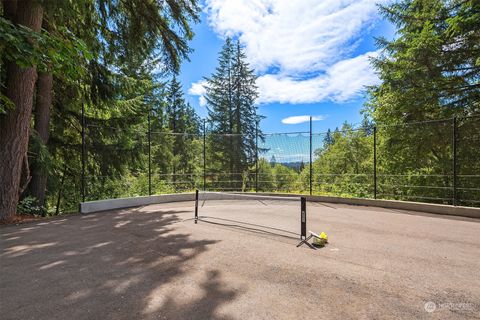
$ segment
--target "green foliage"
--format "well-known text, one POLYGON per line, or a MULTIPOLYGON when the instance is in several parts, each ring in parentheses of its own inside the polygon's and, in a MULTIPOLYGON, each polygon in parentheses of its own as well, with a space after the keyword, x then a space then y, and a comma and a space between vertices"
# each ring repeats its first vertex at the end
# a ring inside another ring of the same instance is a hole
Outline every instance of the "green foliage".
POLYGON ((173 175, 172 178, 174 184, 177 180, 184 181, 190 179, 187 175, 194 172, 195 166, 199 164, 198 155, 202 152, 198 141, 200 128, 200 120, 191 106, 185 102, 180 84, 174 75, 169 85, 166 90, 166 106, 164 114, 165 118, 165 128, 177 134, 171 137, 173 145, 169 148, 172 155, 172 168, 170 168, 173 175))
POLYGON ((395 124, 435 119, 449 118, 454 115, 463 116, 479 113, 480 103, 480 67, 477 63, 480 47, 480 3, 475 1, 409 0, 404 0, 386 7, 381 6, 381 13, 397 27, 397 37, 391 41, 381 38, 376 41, 382 52, 380 56, 372 60, 374 66, 382 80, 381 84, 370 89, 370 98, 367 106, 370 114, 378 124, 395 124))
POLYGON ((59 28, 59 35, 53 35, 44 30, 39 33, 21 25, 15 25, 5 18, 0 17, 0 55, 7 61, 11 61, 24 68, 35 66, 40 70, 50 70, 56 73, 73 78, 80 76, 84 73, 84 64, 81 62, 92 58, 91 54, 83 41, 64 28, 59 28))
MULTIPOLYGON (((275 190, 275 182, 273 168, 271 164, 265 159, 261 158, 258 162, 258 190, 266 192, 270 191, 275 190)), ((256 170, 252 167, 252 171, 256 170)))
MULTIPOLYGON (((44 29, 38 33, 0 18, 0 55, 4 62, 14 62, 23 67, 33 66, 54 74, 54 101, 51 123, 51 138, 47 146, 43 145, 33 132, 29 145, 29 155, 36 159, 30 162, 48 173, 48 207, 52 212, 60 198, 60 212, 75 211, 81 198, 82 106, 85 111, 85 160, 87 200, 145 195, 149 192, 148 170, 150 161, 153 194, 192 190, 203 185, 203 162, 206 161, 207 189, 253 190, 258 151, 258 191, 309 192, 310 168, 309 164, 293 169, 284 164, 262 159, 263 150, 256 150, 256 144, 264 139, 263 133, 255 128, 261 120, 255 101, 258 96, 255 73, 247 63, 243 47, 228 38, 220 53, 216 70, 207 80, 206 96, 209 118, 206 143, 204 147, 202 124, 191 106, 185 101, 181 87, 175 76, 182 61, 188 58, 188 41, 194 36, 190 24, 199 20, 198 1, 103 0, 97 1, 81 0, 72 2, 44 1, 45 17, 44 29), (148 154, 149 137, 151 146, 150 160, 148 154)), ((314 151, 313 178, 314 193, 356 197, 371 197, 373 193, 373 122, 377 125, 377 168, 380 192, 388 198, 434 201, 450 198, 452 160, 451 135, 453 129, 450 122, 437 121, 416 126, 405 124, 410 122, 479 114, 480 80, 480 10, 478 1, 404 0, 380 8, 382 14, 398 28, 395 40, 377 39, 381 54, 371 61, 383 82, 369 89, 369 100, 365 108, 365 118, 359 130, 346 123, 340 130, 327 131, 321 147, 314 151)), ((478 202, 478 182, 466 178, 479 173, 478 122, 462 119, 458 119, 458 171, 461 196, 478 202)), ((34 200, 26 197, 19 206, 20 212, 40 212, 34 200)), ((15 107, 5 96, 0 95, 0 115, 15 107)))
POLYGON ((193 33, 190 24, 199 21, 199 13, 200 9, 196 0, 177 1, 173 0, 160 1, 140 0, 102 0, 95 3, 98 10, 98 26, 103 38, 103 44, 108 53, 105 57, 108 63, 113 63, 123 66, 131 71, 145 70, 144 62, 148 61, 150 65, 163 65, 172 70, 178 70, 181 60, 186 58, 189 52, 188 41, 192 39, 193 33))
POLYGON ((257 128, 261 118, 257 113, 257 106, 254 102, 258 96, 255 73, 246 62, 246 55, 238 40, 235 45, 228 37, 218 57, 218 66, 210 78, 206 78, 206 97, 209 119, 209 131, 213 134, 209 135, 209 151, 210 162, 214 164, 212 169, 222 172, 224 179, 228 179, 232 182, 228 188, 242 189, 243 176, 255 161, 256 154, 255 150, 257 139, 263 139, 263 133, 257 128))
MULTIPOLYGON (((60 77, 65 77, 71 79, 77 79, 82 77, 86 73, 85 66, 87 60, 93 57, 84 42, 69 31, 68 29, 60 27, 56 34, 52 34, 43 29, 42 32, 36 32, 22 25, 16 25, 4 18, 0 16, 0 56, 3 59, 2 64, 13 62, 23 68, 36 66, 38 70, 49 71, 60 77)), ((16 106, 2 93, 0 93, 0 114, 7 112, 7 110, 12 110, 16 106)))
POLYGON ((7 97, 4 95, 0 93, 0 115, 5 113, 10 110, 13 110, 15 107, 14 103, 7 97))
POLYGON ((309 192, 310 186, 310 163, 302 168, 301 168, 300 172, 298 175, 296 182, 296 189, 301 193, 309 192))
MULTIPOLYGON (((51 131, 48 149, 51 156, 51 162, 47 191, 48 207, 55 207, 60 196, 60 212, 76 210, 81 197, 81 150, 82 106, 85 110, 85 171, 86 200, 148 194, 148 164, 147 149, 148 113, 151 117, 152 141, 152 152, 153 194, 173 191, 163 175, 159 181, 155 176, 169 171, 174 162, 183 166, 182 159, 173 156, 172 149, 175 140, 172 136, 157 134, 169 130, 165 123, 166 105, 166 88, 163 80, 170 71, 176 71, 189 52, 188 42, 193 36, 190 23, 198 21, 199 8, 195 0, 162 2, 145 0, 122 1, 110 0, 95 1, 81 0, 72 2, 43 2, 47 26, 40 36, 56 40, 59 47, 49 51, 52 57, 43 64, 51 69, 61 59, 65 49, 73 51, 88 48, 89 53, 74 59, 74 63, 86 70, 73 79, 68 72, 55 73, 54 84, 55 97, 50 127, 51 131), (65 43, 72 37, 82 40, 77 43, 65 43), (60 177, 65 176, 64 182, 60 177)), ((42 162, 41 155, 47 155, 36 143, 30 143, 30 154, 40 156, 35 161, 42 162)), ((189 106, 181 117, 186 122, 198 119, 189 106)), ((196 151, 198 143, 192 142, 187 146, 188 152, 182 157, 192 159, 191 154, 196 151)), ((38 60, 34 59, 28 63, 41 67, 38 60)))
POLYGON ((275 183, 275 188, 277 191, 290 192, 294 190, 297 173, 292 169, 280 164, 275 164, 273 168, 273 175, 275 183))
MULTIPOLYGON (((198 134, 200 130, 200 119, 195 113, 194 109, 189 104, 185 102, 184 94, 181 88, 181 85, 178 81, 175 74, 166 89, 165 113, 166 127, 173 132, 180 133, 198 134)), ((179 146, 178 150, 180 150, 179 146)))
POLYGON ((327 147, 335 142, 333 138, 332 133, 330 129, 328 129, 325 135, 323 142, 324 146, 327 147))
POLYGON ((345 123, 341 129, 334 132, 331 138, 334 142, 326 145, 323 149, 317 151, 317 160, 314 161, 313 168, 314 176, 313 176, 316 192, 336 194, 344 196, 365 197, 371 197, 372 193, 373 159, 373 137, 367 134, 368 132, 363 129, 353 129, 351 125, 345 123))
MULTIPOLYGON (((416 200, 433 201, 438 198, 445 203, 451 203, 453 182, 451 178, 452 172, 452 141, 453 126, 451 121, 436 121, 447 118, 480 115, 480 67, 478 63, 480 48, 480 3, 476 1, 404 0, 380 8, 381 13, 397 27, 397 34, 394 40, 376 39, 382 53, 371 62, 382 80, 381 84, 370 88, 368 101, 365 111, 379 126, 379 139, 378 143, 379 167, 381 171, 380 192, 387 197, 416 200), (408 124, 426 120, 433 120, 422 125, 408 124)), ((462 162, 462 166, 475 167, 474 159, 480 157, 478 151, 476 155, 468 153, 462 162)))
POLYGON ((20 201, 17 206, 17 213, 23 215, 44 216, 46 215, 46 211, 44 207, 40 205, 39 204, 37 199, 33 197, 27 196, 20 201))
POLYGON ((33 156, 34 160, 31 164, 33 164, 38 168, 40 168, 40 172, 44 174, 48 175, 52 174, 52 167, 53 165, 51 156, 47 147, 43 142, 36 131, 32 130, 30 135, 29 142, 29 151, 31 156, 33 156))

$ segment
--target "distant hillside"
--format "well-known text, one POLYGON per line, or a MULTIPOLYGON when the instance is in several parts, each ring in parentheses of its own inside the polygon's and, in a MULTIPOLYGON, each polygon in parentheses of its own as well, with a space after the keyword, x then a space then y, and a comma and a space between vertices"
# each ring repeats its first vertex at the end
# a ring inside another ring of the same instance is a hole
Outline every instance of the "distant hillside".
POLYGON ((297 161, 295 162, 277 162, 277 163, 289 168, 296 169, 294 170, 299 170, 303 167, 301 166, 305 166, 305 162, 297 161))

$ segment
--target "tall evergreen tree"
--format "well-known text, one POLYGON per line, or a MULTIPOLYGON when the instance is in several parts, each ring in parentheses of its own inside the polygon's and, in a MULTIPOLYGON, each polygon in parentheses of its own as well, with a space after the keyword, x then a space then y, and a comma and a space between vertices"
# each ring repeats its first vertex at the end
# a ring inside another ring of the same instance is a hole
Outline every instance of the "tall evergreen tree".
MULTIPOLYGON (((2 69, 6 69, 5 76, 2 75, 1 90, 2 102, 8 100, 11 105, 5 113, 0 115, 0 220, 9 220, 16 214, 16 206, 20 195, 27 185, 29 178, 22 178, 22 172, 28 172, 28 159, 27 155, 30 121, 34 99, 35 83, 37 79, 37 63, 22 65, 19 61, 23 62, 21 56, 17 61, 6 59, 2 62, 2 69)), ((42 6, 35 1, 3 1, 2 19, 7 18, 12 25, 27 28, 33 31, 32 36, 40 33, 44 11, 42 6)), ((21 46, 16 42, 15 47, 21 46)), ((0 106, 0 110, 7 109, 0 106)))
POLYGON ((369 110, 375 121, 382 123, 402 123, 474 114, 480 114, 480 2, 465 0, 405 0, 380 7, 381 14, 397 27, 398 37, 390 41, 383 37, 376 40, 383 53, 373 61, 373 65, 382 80, 381 84, 370 89, 369 110))
MULTIPOLYGON (((194 166, 192 154, 192 145, 196 139, 200 129, 200 119, 191 106, 185 101, 183 92, 180 84, 174 74, 167 89, 166 98, 166 108, 165 112, 166 122, 166 127, 170 131, 174 133, 172 150, 173 154, 172 171, 173 174, 172 179, 175 186, 177 179, 177 174, 190 174, 194 171, 194 166)), ((186 177, 180 180, 185 181, 186 177)))
POLYGON ((166 126, 171 132, 178 133, 198 134, 200 127, 200 120, 191 105, 185 101, 183 92, 180 83, 174 74, 168 86, 166 94, 166 108, 165 112, 166 126))
MULTIPOLYGON (((219 164, 218 170, 229 174, 232 181, 240 181, 240 175, 244 172, 254 163, 256 152, 255 148, 257 133, 261 140, 263 136, 258 127, 261 117, 257 113, 257 107, 254 102, 258 96, 257 88, 255 84, 256 78, 255 74, 246 61, 246 55, 239 42, 233 43, 231 39, 227 38, 219 56, 217 68, 210 78, 206 78, 207 82, 206 89, 206 98, 210 122, 211 138, 211 147, 212 161, 219 164)), ((237 182, 230 185, 235 188, 240 187, 237 182)))
MULTIPOLYGON (((378 159, 385 173, 402 175, 402 185, 410 185, 422 183, 427 186, 432 180, 432 175, 437 175, 436 186, 443 186, 435 196, 447 200, 452 197, 452 153, 451 138, 453 129, 450 121, 434 121, 420 126, 407 124, 413 122, 477 115, 480 113, 480 2, 467 0, 404 0, 380 7, 381 14, 397 27, 397 36, 392 40, 381 38, 376 41, 382 53, 373 61, 373 65, 382 81, 379 85, 370 88, 367 109, 369 114, 376 123, 382 125, 378 143, 379 155, 389 155, 378 159)), ((463 160, 461 165, 478 163, 478 153, 461 154, 467 150, 465 145, 457 151, 463 160)), ((478 120, 468 131, 470 136, 474 137, 480 128, 478 120)), ((431 190, 423 190, 421 196, 433 197, 431 190)), ((399 184, 397 180, 388 183, 399 184)), ((386 193, 393 194, 392 188, 386 193)))
POLYGON ((236 133, 242 135, 235 145, 234 153, 244 156, 243 163, 247 165, 251 163, 255 158, 256 146, 256 139, 263 139, 263 135, 258 126, 261 118, 257 113, 257 107, 254 102, 258 97, 258 92, 256 84, 257 77, 246 61, 247 59, 246 55, 238 40, 234 46, 233 81, 233 114, 234 112, 233 126, 236 133))
MULTIPOLYGON (((110 147, 114 143, 122 150, 129 134, 116 141, 111 141, 116 136, 100 130, 100 125, 125 128, 125 123, 132 124, 132 118, 145 111, 144 96, 153 77, 151 66, 164 66, 169 69, 178 70, 179 64, 189 53, 188 41, 194 36, 189 23, 197 21, 199 8, 196 0, 178 1, 123 0, 117 1, 106 0, 60 1, 9 0, 1 2, 0 11, 2 15, 0 19, 2 42, 0 69, 0 168, 0 220, 7 220, 13 217, 19 196, 29 180, 27 149, 29 138, 32 109, 35 101, 34 129, 39 143, 60 146, 54 160, 56 166, 70 170, 78 170, 79 166, 72 154, 79 150, 78 132, 81 100, 85 101, 88 126, 87 132, 92 139, 88 152, 95 154, 89 159, 100 159, 107 155, 112 159, 110 147), (70 73, 57 69, 66 65, 80 66, 88 70, 84 76, 78 69, 70 66, 70 73), (34 99, 37 68, 39 72, 36 91, 38 99, 34 99), (87 48, 83 47, 76 39, 84 40, 87 48), (62 134, 58 135, 48 135, 49 130, 62 134), (50 123, 50 110, 53 120, 58 123, 50 123), (68 52, 77 50, 80 54, 73 54, 68 52), (39 30, 43 23, 45 30, 39 30)), ((40 198, 45 198, 45 174, 39 160, 39 153, 32 149, 29 154, 36 155, 30 192, 40 198)), ((107 161, 100 167, 107 169, 112 167, 111 162, 107 161)), ((78 172, 70 172, 71 177, 80 176, 78 172)), ((94 166, 87 164, 87 169, 94 166)))

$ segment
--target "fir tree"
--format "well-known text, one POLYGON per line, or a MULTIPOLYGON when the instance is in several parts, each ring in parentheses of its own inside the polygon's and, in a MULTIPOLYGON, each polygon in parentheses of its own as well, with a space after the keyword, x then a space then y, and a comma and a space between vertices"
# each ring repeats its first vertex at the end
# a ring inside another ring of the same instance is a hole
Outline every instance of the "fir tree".
POLYGON ((200 120, 191 106, 185 100, 181 85, 178 81, 175 75, 174 75, 168 86, 166 95, 165 126, 172 132, 176 133, 199 134, 200 120))
MULTIPOLYGON (((11 220, 15 214, 18 200, 30 180, 29 193, 41 200, 45 198, 47 207, 55 194, 60 199, 61 191, 68 189, 64 183, 71 183, 72 190, 78 182, 69 182, 69 178, 58 181, 57 176, 79 177, 80 167, 73 153, 78 151, 77 141, 81 104, 85 107, 89 148, 86 166, 88 176, 105 177, 127 165, 133 167, 127 152, 119 151, 123 159, 112 164, 112 159, 119 160, 111 151, 114 144, 117 150, 133 150, 141 145, 127 141, 131 134, 120 135, 116 127, 138 131, 138 114, 144 114, 142 101, 152 79, 153 72, 149 67, 160 64, 169 69, 178 70, 180 63, 189 53, 188 41, 194 36, 189 23, 199 20, 199 7, 196 1, 153 1, 147 0, 107 1, 1 1, 2 22, 1 33, 6 35, 2 41, 2 57, 0 64, 0 181, 0 220, 11 220), (94 163, 105 155, 106 162, 101 165, 94 163), (44 161, 49 152, 51 160, 51 166, 44 161), (28 164, 30 160, 33 177, 29 178, 30 172, 28 164), (32 117, 32 108, 35 102, 35 113, 32 117), (93 174, 100 169, 104 174, 93 174), (39 75, 35 89, 37 70, 39 75), (34 124, 34 130, 30 130, 30 124, 34 124)), ((69 197, 68 201, 76 207, 79 200, 69 197)))
POLYGON ((272 155, 271 159, 270 160, 270 165, 273 166, 277 163, 275 155, 272 155))
MULTIPOLYGON (((379 154, 389 154, 388 161, 382 159, 383 172, 415 176, 420 172, 426 172, 443 176, 443 192, 435 197, 446 199, 452 197, 448 190, 453 185, 449 177, 452 173, 451 158, 451 139, 452 131, 451 122, 433 122, 423 125, 409 125, 391 126, 397 124, 475 115, 480 114, 480 1, 405 0, 380 7, 380 13, 398 29, 393 40, 382 38, 376 40, 381 54, 371 61, 382 82, 378 85, 370 88, 367 110, 375 123, 382 125, 377 142, 379 154)), ((478 161, 478 147, 470 148, 470 144, 465 144, 458 152, 459 159, 463 159, 460 166, 465 165, 472 169, 478 161)), ((469 135, 475 135, 480 129, 477 121, 470 122, 469 135)), ((404 179, 401 184, 410 185, 416 181, 404 179)), ((423 189, 423 196, 428 193, 423 189)), ((461 118, 458 125, 462 126, 461 118)))
POLYGON ((384 38, 376 39, 382 54, 373 60, 373 65, 382 80, 380 85, 372 87, 370 91, 369 111, 376 123, 402 123, 435 119, 457 116, 478 114, 480 110, 480 57, 480 1, 406 0, 380 7, 382 15, 397 27, 397 37, 390 41, 384 38))
POLYGON ((302 158, 302 162, 301 160, 298 170, 300 172, 302 172, 303 171, 305 167, 305 164, 302 158))
POLYGON ((192 173, 194 165, 192 162, 192 145, 195 138, 199 133, 200 121, 193 108, 189 104, 185 102, 184 95, 180 84, 174 75, 167 89, 166 100, 166 107, 165 116, 167 129, 174 133, 172 150, 173 156, 172 170, 173 174, 173 183, 175 184, 177 179, 176 174, 192 173), (177 168, 181 168, 181 172, 177 172, 177 168))
MULTIPOLYGON (((235 44, 228 37, 219 55, 217 68, 210 78, 206 78, 207 82, 206 89, 206 98, 210 123, 210 130, 214 134, 210 136, 212 152, 212 161, 219 164, 218 170, 223 172, 227 171, 230 175, 230 181, 240 181, 240 175, 255 162, 256 146, 257 133, 260 140, 264 138, 258 127, 261 116, 257 115, 257 107, 254 102, 258 96, 257 88, 255 84, 256 78, 254 70, 250 68, 247 62, 245 53, 239 42, 235 44)), ((234 182, 232 187, 239 187, 234 182)))
POLYGON ((323 143, 325 148, 334 143, 334 139, 333 139, 331 130, 329 129, 328 129, 325 136, 323 140, 323 143))

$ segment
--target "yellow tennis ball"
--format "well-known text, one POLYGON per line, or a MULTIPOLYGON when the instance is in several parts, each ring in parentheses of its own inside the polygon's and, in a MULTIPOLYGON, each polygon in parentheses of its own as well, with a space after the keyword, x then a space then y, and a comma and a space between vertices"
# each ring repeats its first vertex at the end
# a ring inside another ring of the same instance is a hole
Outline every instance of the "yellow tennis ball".
POLYGON ((314 245, 322 247, 325 245, 326 241, 326 240, 318 238, 314 238, 313 243, 314 245))
POLYGON ((324 232, 323 231, 320 235, 320 238, 326 240, 328 240, 328 235, 324 232))

